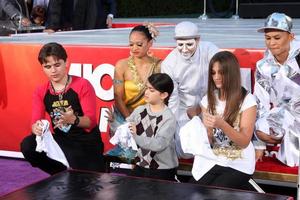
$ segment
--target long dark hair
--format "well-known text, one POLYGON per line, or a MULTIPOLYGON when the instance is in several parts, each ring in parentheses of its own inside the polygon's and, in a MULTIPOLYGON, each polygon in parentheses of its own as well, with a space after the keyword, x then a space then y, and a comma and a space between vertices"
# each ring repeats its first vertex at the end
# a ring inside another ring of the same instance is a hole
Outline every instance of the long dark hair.
MULTIPOLYGON (((223 115, 224 120, 232 126, 235 121, 240 109, 240 107, 247 93, 247 92, 241 85, 241 79, 239 62, 234 54, 228 51, 222 51, 215 54, 212 58, 209 64, 208 85, 208 90, 207 94, 208 102, 208 111, 212 114, 216 114, 216 100, 215 93, 217 89, 214 82, 212 77, 212 73, 213 65, 218 62, 220 67, 223 79, 223 87, 226 103, 225 109, 223 115)), ((220 91, 218 91, 220 96, 220 91)))
POLYGON ((165 73, 155 73, 148 77, 148 81, 153 87, 155 89, 162 93, 167 92, 168 94, 168 96, 164 101, 165 104, 168 105, 168 101, 173 91, 174 87, 173 81, 172 80, 169 75, 168 75, 165 73))

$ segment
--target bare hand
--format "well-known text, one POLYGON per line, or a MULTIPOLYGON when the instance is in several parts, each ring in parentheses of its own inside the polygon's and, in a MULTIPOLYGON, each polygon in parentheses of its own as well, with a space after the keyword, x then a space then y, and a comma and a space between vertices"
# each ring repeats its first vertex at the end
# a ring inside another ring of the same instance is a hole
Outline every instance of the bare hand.
POLYGON ((112 18, 108 16, 106 20, 107 28, 112 28, 112 18))
POLYGON ((113 122, 114 120, 113 112, 113 108, 108 108, 108 110, 106 110, 106 114, 107 114, 106 118, 108 119, 108 122, 113 122))
POLYGON ((134 123, 130 123, 129 126, 130 131, 132 134, 136 134, 136 125, 134 123))
POLYGON ((31 25, 31 21, 27 18, 22 18, 21 23, 23 26, 27 26, 31 25))
POLYGON ((266 150, 262 149, 255 149, 255 156, 256 162, 258 161, 262 162, 260 161, 263 161, 264 151, 266 150))
POLYGON ((212 115, 207 112, 203 112, 203 124, 208 128, 221 128, 221 124, 225 121, 218 115, 212 115))
POLYGON ((32 125, 32 133, 38 136, 41 136, 43 132, 43 128, 42 130, 43 125, 42 121, 38 120, 32 125))
MULTIPOLYGON (((264 142, 270 144, 277 144, 281 143, 282 138, 278 138, 273 136, 274 135, 269 135, 261 131, 258 131, 257 129, 256 133, 257 137, 264 142)), ((271 129, 270 131, 272 131, 271 129)))
POLYGON ((75 122, 76 117, 73 110, 71 106, 68 107, 64 110, 66 111, 60 111, 61 115, 57 123, 54 128, 59 127, 63 125, 73 124, 74 120, 75 122))
POLYGON ((201 113, 201 109, 200 106, 191 106, 193 107, 189 107, 186 112, 187 112, 188 117, 191 119, 195 116, 199 115, 201 113))

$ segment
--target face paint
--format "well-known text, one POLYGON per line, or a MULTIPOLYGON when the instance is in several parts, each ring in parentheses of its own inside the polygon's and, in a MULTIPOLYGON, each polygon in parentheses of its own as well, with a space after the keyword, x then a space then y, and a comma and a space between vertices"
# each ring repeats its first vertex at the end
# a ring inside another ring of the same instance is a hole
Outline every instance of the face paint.
POLYGON ((184 59, 188 59, 192 57, 195 52, 197 47, 197 43, 196 39, 189 39, 185 40, 179 40, 175 41, 177 42, 177 48, 179 52, 180 52, 184 59))

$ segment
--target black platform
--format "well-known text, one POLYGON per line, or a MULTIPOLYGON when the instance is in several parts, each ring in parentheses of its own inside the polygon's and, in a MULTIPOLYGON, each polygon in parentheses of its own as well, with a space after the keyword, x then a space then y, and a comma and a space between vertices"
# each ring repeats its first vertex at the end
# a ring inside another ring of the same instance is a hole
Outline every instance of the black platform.
POLYGON ((183 183, 175 183, 166 181, 162 181, 124 176, 78 171, 66 171, 56 175, 2 197, 1 200, 59 200, 63 199, 68 200, 91 200, 95 199, 114 200, 199 200, 203 199, 210 200, 261 200, 265 199, 270 200, 272 199, 277 200, 290 199, 286 196, 267 194, 262 194, 254 192, 243 191, 201 186, 199 185, 183 183))

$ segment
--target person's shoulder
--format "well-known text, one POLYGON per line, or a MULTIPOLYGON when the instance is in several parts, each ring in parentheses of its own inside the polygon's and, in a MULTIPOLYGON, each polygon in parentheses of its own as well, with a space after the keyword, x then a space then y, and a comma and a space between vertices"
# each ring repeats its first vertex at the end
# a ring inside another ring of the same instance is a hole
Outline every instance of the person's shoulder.
POLYGON ((48 81, 45 83, 39 84, 34 90, 34 94, 37 95, 44 96, 49 88, 50 86, 50 82, 48 81))
POLYGON ((209 49, 213 48, 214 49, 219 49, 215 44, 209 41, 200 41, 200 46, 199 44, 200 48, 209 49))
POLYGON ((175 116, 171 109, 167 106, 166 107, 166 108, 164 112, 168 115, 172 116, 172 118, 173 116, 175 120, 175 116))
POLYGON ((128 67, 128 64, 129 58, 124 58, 119 60, 118 60, 116 64, 115 65, 115 71, 119 73, 121 73, 125 72, 128 67))
POLYGON ((165 120, 168 121, 175 126, 176 122, 176 117, 174 113, 172 111, 167 105, 166 107, 163 114, 165 120))
POLYGON ((268 55, 271 53, 267 50, 266 50, 263 57, 261 59, 256 62, 256 69, 260 71, 262 71, 263 66, 264 68, 268 66, 267 62, 268 63, 270 63, 271 58, 270 60, 271 55, 268 55), (267 61, 268 60, 270 61, 267 61))
POLYGON ((81 77, 75 76, 71 76, 73 84, 74 83, 86 83, 89 81, 86 79, 81 77))
POLYGON ((257 104, 256 97, 252 94, 249 92, 245 97, 243 103, 241 107, 241 111, 243 111, 253 106, 256 106, 257 104))
POLYGON ((266 62, 266 58, 264 57, 262 58, 256 62, 256 68, 259 68, 262 64, 266 62))
POLYGON ((256 102, 256 98, 254 94, 253 96, 253 94, 249 92, 245 97, 245 99, 248 99, 246 100, 256 102))
POLYGON ((128 62, 129 58, 125 58, 118 60, 116 63, 115 67, 124 67, 128 65, 128 62))
POLYGON ((295 48, 296 50, 300 49, 300 40, 296 39, 294 39, 291 43, 292 48, 295 48))
POLYGON ((134 109, 134 113, 138 113, 148 108, 146 106, 147 104, 144 105, 140 105, 138 106, 134 109))
POLYGON ((154 69, 153 73, 160 73, 161 71, 161 65, 163 60, 157 57, 152 57, 153 59, 153 63, 155 66, 154 65, 154 69))
POLYGON ((153 63, 154 63, 158 64, 162 62, 163 60, 158 57, 154 56, 152 56, 153 63))
POLYGON ((71 85, 74 87, 78 87, 76 88, 83 87, 90 87, 92 86, 90 82, 86 79, 81 77, 74 76, 70 76, 72 77, 72 80, 71 85))
POLYGON ((148 104, 142 104, 144 105, 140 105, 135 108, 135 110, 141 110, 147 107, 148 104))
POLYGON ((167 56, 168 57, 178 57, 176 56, 180 55, 180 53, 177 48, 176 46, 175 48, 171 50, 167 56))
POLYGON ((180 54, 177 48, 176 48, 172 50, 166 57, 162 62, 162 66, 166 64, 173 63, 171 62, 175 63, 177 59, 178 57, 179 59, 180 54))
POLYGON ((213 42, 207 41, 200 41, 200 44, 203 45, 210 46, 211 45, 216 46, 213 42))
POLYGON ((38 91, 44 91, 48 89, 50 84, 50 82, 48 81, 43 83, 42 83, 36 86, 35 90, 38 91))

